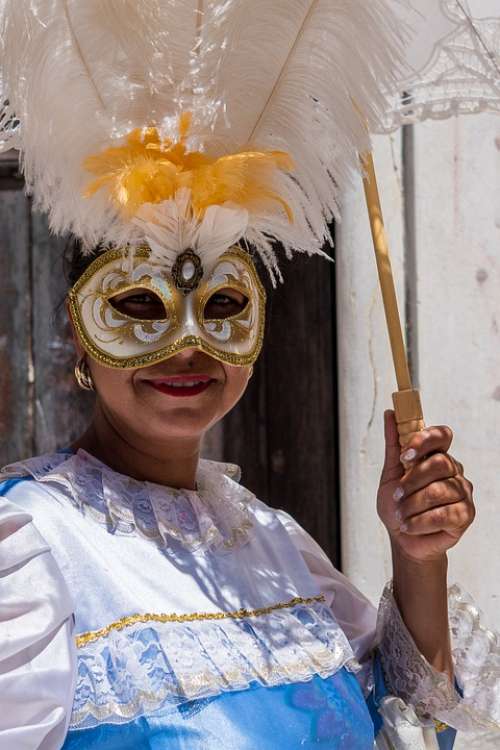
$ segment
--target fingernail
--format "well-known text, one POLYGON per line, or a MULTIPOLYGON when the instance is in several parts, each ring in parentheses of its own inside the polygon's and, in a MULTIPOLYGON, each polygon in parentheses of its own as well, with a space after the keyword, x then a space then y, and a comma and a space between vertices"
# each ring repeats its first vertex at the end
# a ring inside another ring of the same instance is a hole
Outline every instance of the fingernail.
POLYGON ((407 532, 409 527, 408 526, 406 523, 402 523, 400 527, 400 530, 402 533, 406 533, 407 532))
POLYGON ((401 501, 404 496, 404 491, 402 487, 398 487, 395 491, 393 495, 393 499, 397 502, 401 501))
POLYGON ((397 510, 395 514, 396 519, 399 524, 400 524, 400 529, 403 522, 403 518, 402 513, 400 510, 397 510))
POLYGON ((408 463, 414 461, 417 456, 417 451, 414 449, 409 449, 401 455, 401 460, 408 463))

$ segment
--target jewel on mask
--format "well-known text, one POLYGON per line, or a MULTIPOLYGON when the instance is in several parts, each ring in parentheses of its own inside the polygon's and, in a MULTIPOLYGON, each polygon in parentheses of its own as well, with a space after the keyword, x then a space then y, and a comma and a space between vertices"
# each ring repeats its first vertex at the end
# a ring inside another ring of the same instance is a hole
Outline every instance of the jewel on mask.
POLYGON ((189 249, 181 253, 177 258, 172 270, 172 276, 176 286, 182 293, 187 294, 198 287, 203 276, 203 269, 200 258, 193 250, 189 249))

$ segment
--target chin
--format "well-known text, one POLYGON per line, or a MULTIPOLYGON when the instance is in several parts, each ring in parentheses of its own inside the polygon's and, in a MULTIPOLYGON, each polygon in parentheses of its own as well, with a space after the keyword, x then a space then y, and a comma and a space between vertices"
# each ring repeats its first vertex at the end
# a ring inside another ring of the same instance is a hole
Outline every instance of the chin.
POLYGON ((209 416, 201 417, 201 415, 189 410, 182 410, 182 413, 177 412, 173 414, 171 410, 162 417, 156 412, 154 419, 149 420, 148 425, 149 439, 157 439, 161 441, 173 438, 195 438, 199 437, 210 428, 216 419, 209 416))

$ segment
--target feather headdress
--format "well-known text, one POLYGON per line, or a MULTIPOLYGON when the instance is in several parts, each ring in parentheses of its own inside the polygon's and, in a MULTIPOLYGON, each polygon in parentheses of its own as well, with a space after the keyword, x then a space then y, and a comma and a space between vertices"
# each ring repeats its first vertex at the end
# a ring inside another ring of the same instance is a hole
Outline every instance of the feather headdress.
MULTIPOLYGON (((98 243, 141 243, 146 234, 162 237, 175 216, 198 233, 209 209, 212 219, 202 225, 206 242, 208 225, 233 242, 236 231, 260 253, 272 274, 280 276, 273 244, 279 241, 289 257, 293 252, 320 253, 329 236, 328 223, 337 215, 339 198, 358 162, 358 154, 369 147, 368 129, 379 121, 386 108, 385 90, 389 90, 399 65, 398 35, 391 0, 89 0, 0 0, 0 128, 0 149, 19 148, 25 176, 37 206, 48 212, 54 232, 73 231, 89 250, 98 243), (230 230, 221 232, 223 217, 230 221, 230 230), (225 209, 213 221, 216 207, 225 209)), ((179 238, 190 235, 187 229, 176 233, 179 238)))

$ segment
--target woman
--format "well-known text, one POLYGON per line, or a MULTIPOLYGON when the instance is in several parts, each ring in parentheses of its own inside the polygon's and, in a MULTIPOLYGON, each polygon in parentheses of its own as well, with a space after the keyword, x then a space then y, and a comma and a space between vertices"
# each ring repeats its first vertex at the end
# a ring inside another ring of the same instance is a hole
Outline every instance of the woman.
MULTIPOLYGON (((289 516, 267 507, 237 483, 237 467, 199 460, 200 440, 241 398, 264 340, 265 295, 251 256, 257 252, 273 279, 281 278, 273 239, 291 250, 320 253, 347 169, 368 144, 359 110, 374 114, 383 98, 379 88, 391 74, 392 27, 386 27, 383 2, 314 3, 313 36, 300 34, 289 55, 278 54, 278 36, 263 32, 270 4, 223 2, 54 2, 18 0, 1 4, 2 90, 7 127, 2 144, 20 147, 26 176, 38 205, 49 211, 53 229, 76 234, 89 264, 74 280, 67 305, 75 333, 77 382, 96 391, 96 410, 88 431, 71 448, 11 465, 2 474, 0 528, 1 594, 0 749, 175 748, 307 748, 319 745, 340 750, 436 747, 436 719, 440 747, 451 747, 455 727, 495 726, 496 708, 489 705, 490 673, 482 664, 497 647, 491 638, 478 666, 476 644, 483 634, 457 590, 450 595, 455 661, 450 650, 445 556, 474 518, 472 487, 451 454, 451 430, 437 427, 415 435, 401 458, 393 415, 386 414, 386 457, 378 498, 379 512, 392 541, 394 581, 384 594, 377 627, 375 610, 334 568, 312 539, 289 516), (346 120, 343 137, 332 125, 332 111, 346 120), (307 66, 293 57, 306 44, 307 66)), ((301 2, 287 7, 292 39, 304 23, 301 2)))
MULTIPOLYGON (((266 507, 236 482, 236 467, 199 460, 200 445, 205 433, 241 399, 252 373, 252 364, 229 364, 228 360, 256 358, 252 345, 262 327, 263 291, 249 255, 232 248, 220 258, 211 276, 187 294, 179 290, 183 280, 149 264, 142 250, 134 259, 136 288, 119 276, 124 257, 113 250, 98 254, 68 295, 77 353, 79 383, 96 390, 95 412, 89 429, 71 448, 6 467, 2 485, 2 551, 4 578, 2 651, 8 667, 3 674, 0 748, 76 748, 199 747, 278 748, 325 746, 351 749, 372 747, 378 726, 377 707, 386 715, 386 736, 393 730, 389 710, 387 691, 412 703, 421 718, 460 715, 459 700, 450 683, 453 673, 447 609, 446 554, 473 520, 472 487, 449 452, 452 431, 437 426, 415 436, 401 459, 393 412, 386 412, 386 457, 378 498, 380 516, 390 535, 393 550, 394 592, 385 591, 377 644, 375 610, 334 568, 312 539, 287 514, 266 507), (97 356, 112 358, 123 344, 108 336, 135 319, 145 327, 166 319, 158 272, 176 300, 175 352, 164 358, 168 340, 157 344, 128 339, 128 356, 162 361, 126 369, 103 364, 97 356), (196 311, 204 299, 204 321, 236 324, 246 314, 252 321, 246 342, 225 341, 209 356, 207 336, 193 347, 191 306, 196 311), (112 277, 114 286, 105 303, 98 293, 112 277)), ((409 730, 422 733, 414 712, 406 708, 409 730)), ((442 747, 450 746, 451 730, 440 733, 442 747)))

